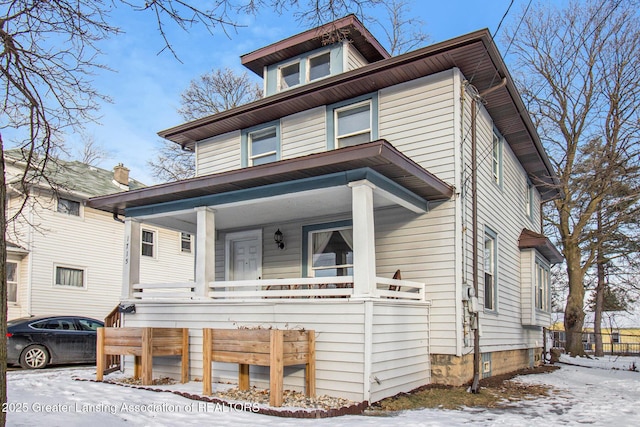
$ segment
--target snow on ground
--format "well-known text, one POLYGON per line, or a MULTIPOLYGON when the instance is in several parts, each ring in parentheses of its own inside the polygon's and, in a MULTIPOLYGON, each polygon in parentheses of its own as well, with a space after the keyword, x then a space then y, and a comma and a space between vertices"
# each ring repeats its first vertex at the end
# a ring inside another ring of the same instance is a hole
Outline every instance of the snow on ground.
MULTIPOLYGON (((228 426, 251 425, 280 426, 386 426, 393 427, 474 425, 479 426, 503 425, 508 426, 541 425, 552 423, 556 425, 640 426, 640 373, 628 370, 635 365, 640 369, 640 358, 609 356, 597 359, 576 359, 563 356, 560 370, 551 373, 517 377, 518 381, 529 384, 546 384, 554 387, 555 391, 551 397, 518 402, 505 409, 470 408, 458 411, 431 409, 405 411, 384 416, 349 416, 312 420, 275 417, 234 410, 187 399, 171 393, 157 392, 88 381, 77 381, 72 378, 92 378, 96 368, 56 368, 39 371, 12 371, 8 373, 8 426, 31 426, 45 424, 52 427, 89 426, 93 427, 142 426, 198 426, 205 425, 228 426)), ((202 383, 191 383, 186 385, 176 385, 174 389, 197 393, 202 383)))

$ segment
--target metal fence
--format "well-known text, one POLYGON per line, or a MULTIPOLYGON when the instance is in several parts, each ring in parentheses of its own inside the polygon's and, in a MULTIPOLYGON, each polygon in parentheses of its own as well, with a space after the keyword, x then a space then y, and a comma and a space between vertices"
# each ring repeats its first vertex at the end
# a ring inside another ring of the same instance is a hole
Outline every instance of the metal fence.
MULTIPOLYGON (((603 350, 605 354, 624 355, 640 355, 640 336, 627 334, 612 333, 601 334, 603 341, 603 350)), ((590 353, 595 353, 595 334, 591 332, 584 332, 582 335, 582 341, 585 352, 590 353)), ((564 331, 548 331, 552 334, 553 344, 553 348, 559 348, 564 349, 566 342, 566 336, 564 331)))

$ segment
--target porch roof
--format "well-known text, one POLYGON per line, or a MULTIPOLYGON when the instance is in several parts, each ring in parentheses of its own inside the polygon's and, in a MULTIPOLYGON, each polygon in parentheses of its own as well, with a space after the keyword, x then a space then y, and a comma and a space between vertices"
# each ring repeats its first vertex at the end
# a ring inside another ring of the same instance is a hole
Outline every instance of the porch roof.
POLYGON ((121 215, 128 209, 232 192, 338 173, 367 168, 374 171, 396 184, 427 201, 449 199, 454 193, 454 188, 420 166, 404 155, 384 139, 364 144, 280 161, 262 165, 188 179, 121 193, 93 198, 86 202, 87 206, 121 215))

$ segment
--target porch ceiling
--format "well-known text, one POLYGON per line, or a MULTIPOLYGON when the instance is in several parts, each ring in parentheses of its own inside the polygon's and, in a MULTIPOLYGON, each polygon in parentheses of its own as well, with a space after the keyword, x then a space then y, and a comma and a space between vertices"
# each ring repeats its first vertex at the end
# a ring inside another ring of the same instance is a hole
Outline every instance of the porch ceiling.
MULTIPOLYGON (((282 200, 274 205, 282 213, 282 201, 296 205, 298 209, 317 210, 318 203, 304 197, 305 191, 342 185, 352 178, 345 175, 357 170, 370 170, 391 185, 384 190, 396 192, 403 191, 406 197, 425 201, 448 199, 455 193, 453 187, 442 181, 405 156, 383 139, 361 145, 280 161, 268 164, 159 185, 138 190, 93 198, 86 202, 87 206, 121 215, 130 210, 141 211, 148 217, 156 213, 185 210, 197 206, 231 206, 235 203, 242 203, 248 206, 259 201, 259 211, 266 211, 272 202, 267 199, 282 200), (281 189, 273 190, 279 186, 291 186, 295 184, 297 191, 286 191, 287 195, 281 189), (184 200, 189 200, 189 205, 180 206, 184 200), (306 200, 310 206, 303 207, 302 200, 306 200), (321 178, 326 182, 322 186, 317 183, 321 178), (232 194, 244 197, 225 198, 232 194)), ((336 195, 329 195, 325 201, 329 207, 336 195)), ((336 197, 335 203, 344 204, 336 197)))

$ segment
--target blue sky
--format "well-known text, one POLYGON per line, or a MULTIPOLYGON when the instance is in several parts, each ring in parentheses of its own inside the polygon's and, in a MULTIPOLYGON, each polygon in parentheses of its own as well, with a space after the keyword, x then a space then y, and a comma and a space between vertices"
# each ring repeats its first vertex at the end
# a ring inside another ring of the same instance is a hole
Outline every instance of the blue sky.
MULTIPOLYGON (((157 183, 146 164, 160 145, 156 132, 183 123, 177 112, 181 92, 188 86, 190 81, 213 68, 229 67, 239 72, 246 70, 239 64, 241 55, 308 29, 288 16, 281 16, 269 11, 261 12, 256 18, 248 16, 242 19, 246 26, 230 33, 231 39, 221 32, 212 35, 202 28, 196 28, 188 33, 173 27, 168 35, 181 61, 177 61, 168 51, 159 53, 164 46, 152 16, 120 8, 112 14, 112 23, 120 27, 125 33, 111 39, 102 45, 103 61, 116 72, 99 72, 94 81, 97 88, 114 102, 102 105, 100 124, 88 124, 86 133, 111 153, 109 157, 98 165, 109 170, 119 162, 131 169, 131 176, 147 184, 157 183)), ((487 27, 493 34, 512 0, 451 0, 445 1, 411 0, 411 14, 425 23, 424 30, 431 36, 431 42, 437 42, 487 27)), ((516 16, 529 0, 515 0, 503 26, 513 24, 516 16)), ((383 43, 384 35, 379 28, 372 26, 368 29, 383 43)), ((67 141, 71 149, 78 142, 78 137, 70 136, 67 141)), ((500 44, 501 29, 496 41, 503 54, 505 49, 500 44)), ((384 13, 379 9, 371 12, 379 15, 384 13)))

